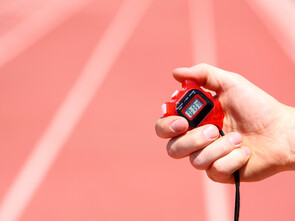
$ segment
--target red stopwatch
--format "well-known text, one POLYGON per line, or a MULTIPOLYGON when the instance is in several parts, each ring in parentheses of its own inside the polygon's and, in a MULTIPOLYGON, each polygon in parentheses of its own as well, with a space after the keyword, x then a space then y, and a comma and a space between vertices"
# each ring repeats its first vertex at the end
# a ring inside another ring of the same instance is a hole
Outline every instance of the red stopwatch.
POLYGON ((217 126, 222 131, 224 114, 220 102, 216 99, 214 99, 211 93, 205 91, 201 89, 199 85, 194 81, 190 80, 185 80, 182 84, 182 88, 174 92, 172 96, 172 101, 164 103, 162 106, 163 117, 174 115, 178 115, 186 118, 188 122, 190 127, 193 128, 207 124, 213 124, 217 126))

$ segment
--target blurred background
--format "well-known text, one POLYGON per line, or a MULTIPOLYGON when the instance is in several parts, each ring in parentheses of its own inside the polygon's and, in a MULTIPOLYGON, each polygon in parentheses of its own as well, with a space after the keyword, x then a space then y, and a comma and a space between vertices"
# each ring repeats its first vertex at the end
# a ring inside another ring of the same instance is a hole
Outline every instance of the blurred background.
MULTIPOLYGON (((125 221, 166 220, 174 221, 215 220, 233 220, 234 198, 234 186, 213 183, 207 179, 203 172, 194 170, 187 159, 173 160, 167 156, 165 147, 167 140, 162 140, 155 136, 154 124, 161 115, 161 106, 180 85, 172 78, 171 71, 177 67, 186 67, 203 62, 241 74, 280 101, 288 105, 295 106, 294 88, 295 72, 295 0, 246 0, 242 1, 228 0, 221 1, 213 0, 112 0, 108 1, 86 0, 0 0, 0 221, 125 221)), ((294 220, 295 175, 288 171, 258 183, 241 183, 241 211, 240 220, 294 220)))

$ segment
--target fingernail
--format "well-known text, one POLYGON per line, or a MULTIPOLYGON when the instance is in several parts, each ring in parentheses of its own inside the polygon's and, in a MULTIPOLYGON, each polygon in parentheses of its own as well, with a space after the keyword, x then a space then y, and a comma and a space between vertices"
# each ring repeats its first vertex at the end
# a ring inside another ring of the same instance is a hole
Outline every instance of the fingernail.
POLYGON ((242 136, 238 133, 236 133, 232 134, 229 138, 229 141, 234 145, 236 146, 241 144, 242 140, 242 136))
POLYGON ((241 147, 242 153, 243 151, 246 156, 250 156, 251 154, 251 152, 249 148, 247 147, 241 147))
POLYGON ((185 130, 186 129, 186 125, 184 121, 183 123, 183 120, 175 120, 171 125, 171 129, 172 127, 173 131, 177 132, 181 132, 185 130))
POLYGON ((219 136, 219 132, 217 128, 215 126, 211 125, 207 127, 206 127, 203 133, 204 133, 205 136, 209 139, 213 139, 218 137, 219 136))

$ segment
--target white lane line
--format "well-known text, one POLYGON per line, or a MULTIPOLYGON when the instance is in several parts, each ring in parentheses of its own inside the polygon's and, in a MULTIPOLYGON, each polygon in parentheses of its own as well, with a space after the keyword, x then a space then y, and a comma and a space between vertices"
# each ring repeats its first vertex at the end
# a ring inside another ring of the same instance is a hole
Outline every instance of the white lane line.
POLYGON ((125 0, 123 4, 114 18, 98 44, 80 76, 64 101, 53 117, 50 123, 38 142, 14 181, 4 197, 0 206, 0 221, 15 221, 19 218, 32 198, 48 172, 68 138, 100 86, 113 64, 124 47, 152 1, 153 0, 125 0))
MULTIPOLYGON (((203 62, 213 65, 217 65, 217 55, 216 38, 214 16, 213 0, 189 0, 189 8, 190 24, 192 39, 193 49, 193 61, 197 64, 203 62)), ((227 221, 232 219, 231 211, 229 205, 228 191, 225 185, 213 182, 203 172, 203 183, 205 200, 206 216, 206 221, 227 221)))
POLYGON ((0 36, 0 68, 21 53, 54 29, 61 24, 88 5, 92 0, 53 0, 45 4, 30 15, 22 20, 20 23, 10 30, 0 36))
POLYGON ((276 0, 246 0, 246 1, 252 10, 258 17, 263 23, 268 30, 283 50, 287 56, 291 59, 291 61, 295 64, 295 20, 295 1, 285 0, 278 1, 276 0))

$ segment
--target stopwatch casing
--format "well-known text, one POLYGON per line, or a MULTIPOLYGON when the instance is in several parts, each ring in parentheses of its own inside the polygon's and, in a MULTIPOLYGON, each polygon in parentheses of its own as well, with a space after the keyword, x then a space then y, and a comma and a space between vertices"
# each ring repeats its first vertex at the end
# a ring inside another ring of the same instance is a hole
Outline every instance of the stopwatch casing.
POLYGON ((173 115, 178 115, 184 117, 188 121, 190 128, 193 128, 207 124, 213 124, 217 126, 221 130, 223 126, 223 122, 224 114, 220 102, 212 96, 212 94, 203 90, 195 81, 191 80, 185 80, 182 84, 182 88, 174 92, 172 96, 172 100, 163 104, 162 107, 163 116, 165 117, 173 115))

